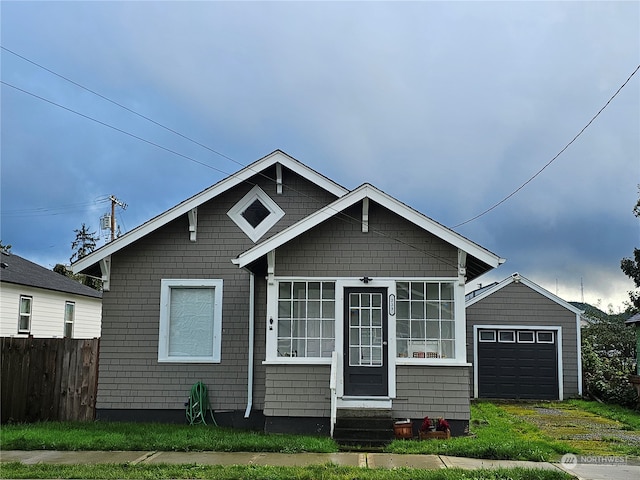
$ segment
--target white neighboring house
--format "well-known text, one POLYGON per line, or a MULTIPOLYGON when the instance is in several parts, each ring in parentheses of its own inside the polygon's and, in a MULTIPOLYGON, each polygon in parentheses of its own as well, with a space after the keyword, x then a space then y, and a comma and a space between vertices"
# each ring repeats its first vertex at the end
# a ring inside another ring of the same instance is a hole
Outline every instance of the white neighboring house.
POLYGON ((0 266, 0 337, 26 337, 30 335, 34 337, 60 338, 67 337, 81 339, 100 337, 101 331, 102 301, 102 293, 55 272, 45 268, 16 255, 2 252, 0 266))

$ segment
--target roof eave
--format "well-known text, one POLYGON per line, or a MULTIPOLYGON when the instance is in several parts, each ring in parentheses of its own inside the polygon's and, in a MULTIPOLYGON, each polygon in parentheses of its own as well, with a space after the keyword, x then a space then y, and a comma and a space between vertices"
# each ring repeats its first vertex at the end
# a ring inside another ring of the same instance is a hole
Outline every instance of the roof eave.
POLYGON ((502 264, 505 260, 417 211, 411 208, 369 184, 364 184, 304 219, 241 254, 237 258, 232 260, 234 264, 242 268, 280 246, 335 215, 366 197, 390 209, 404 218, 472 256, 490 267, 485 272, 502 264))

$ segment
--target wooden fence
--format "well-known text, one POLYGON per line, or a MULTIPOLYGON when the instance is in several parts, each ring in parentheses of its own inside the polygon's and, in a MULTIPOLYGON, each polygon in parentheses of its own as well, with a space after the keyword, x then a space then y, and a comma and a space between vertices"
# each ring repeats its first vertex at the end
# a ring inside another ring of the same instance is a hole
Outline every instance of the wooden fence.
POLYGON ((0 339, 1 353, 1 375, 0 379, 1 413, 1 422, 70 421, 92 421, 95 417, 95 406, 97 389, 98 367, 99 339, 83 339, 19 338, 5 337, 0 339))

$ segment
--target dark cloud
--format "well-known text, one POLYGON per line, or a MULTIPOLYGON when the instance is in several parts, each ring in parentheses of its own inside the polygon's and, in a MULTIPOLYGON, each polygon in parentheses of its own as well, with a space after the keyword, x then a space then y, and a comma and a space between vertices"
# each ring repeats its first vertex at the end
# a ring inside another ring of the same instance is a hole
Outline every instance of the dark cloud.
MULTIPOLYGON (((640 4, 636 2, 259 2, 4 2, 2 20, 2 45, 232 158, 233 162, 177 136, 2 50, 2 80, 159 145, 162 149, 2 85, 2 241, 12 243, 17 253, 45 265, 67 261, 74 229, 84 222, 97 229, 99 216, 106 212, 105 195, 114 194, 130 205, 119 216, 125 229, 132 228, 278 147, 350 189, 367 181, 448 226, 456 226, 499 202, 551 160, 605 103, 639 63, 640 4)), ((544 285, 575 295, 578 278, 589 279, 589 296, 620 304, 631 284, 619 271, 619 259, 638 245, 638 222, 632 215, 640 169, 640 90, 637 75, 580 138, 538 177, 502 206, 456 230, 508 259, 508 263, 493 274, 502 279, 515 270, 544 285)))

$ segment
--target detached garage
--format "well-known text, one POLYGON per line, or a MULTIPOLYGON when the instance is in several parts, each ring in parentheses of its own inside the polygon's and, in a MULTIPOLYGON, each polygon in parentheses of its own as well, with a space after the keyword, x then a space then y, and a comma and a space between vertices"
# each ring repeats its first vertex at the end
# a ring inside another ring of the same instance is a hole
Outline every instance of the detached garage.
POLYGON ((472 293, 467 298, 466 305, 468 358, 473 360, 473 376, 472 395, 475 398, 557 400, 582 395, 581 385, 580 310, 527 279, 516 273, 503 281, 472 293))

